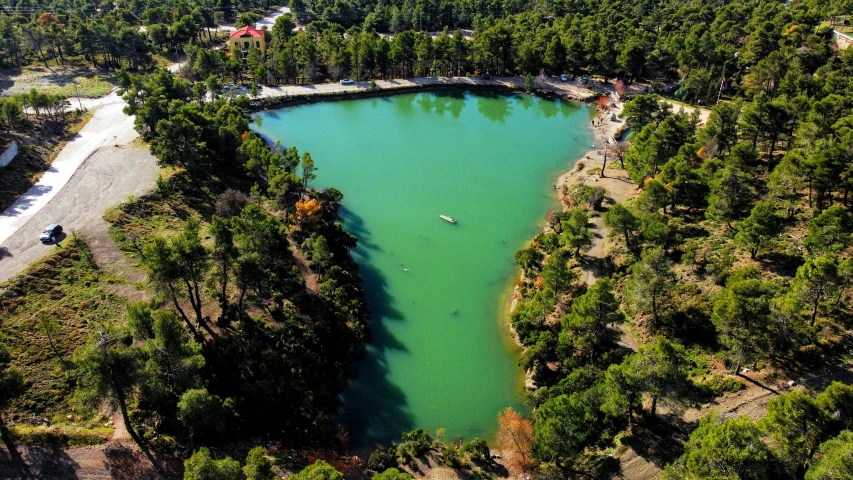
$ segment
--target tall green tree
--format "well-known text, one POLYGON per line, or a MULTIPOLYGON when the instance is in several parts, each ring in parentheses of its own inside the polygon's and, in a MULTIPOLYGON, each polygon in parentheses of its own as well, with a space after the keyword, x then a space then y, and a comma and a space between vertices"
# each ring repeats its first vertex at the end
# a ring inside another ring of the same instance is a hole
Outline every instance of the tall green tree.
POLYGON ((671 262, 667 259, 663 248, 657 247, 644 250, 641 256, 641 260, 631 267, 631 274, 627 288, 627 297, 630 303, 644 313, 651 315, 651 328, 656 329, 660 327, 666 317, 669 304, 668 300, 671 292, 676 283, 676 279, 671 270, 671 262))
POLYGON ((128 332, 120 328, 97 325, 91 331, 88 341, 75 351, 74 360, 79 376, 75 394, 78 401, 92 408, 99 408, 103 400, 108 400, 120 410, 126 428, 134 440, 139 443, 140 439, 129 418, 128 405, 143 378, 143 351, 132 344, 132 337, 128 332))
POLYGON ((665 163, 677 154, 682 145, 692 141, 698 119, 689 117, 685 113, 681 112, 674 116, 668 116, 657 125, 653 124, 648 124, 633 137, 633 145, 626 151, 625 161, 628 172, 632 180, 642 186, 647 178, 657 177, 665 163))
POLYGON ((214 240, 213 248, 210 256, 214 267, 211 281, 215 289, 220 308, 220 323, 227 317, 229 308, 229 282, 239 251, 234 243, 234 235, 229 221, 214 214, 209 227, 210 233, 214 240))
POLYGON ((808 232, 803 242, 812 255, 822 255, 836 253, 843 250, 851 244, 851 234, 853 234, 853 216, 839 205, 833 205, 813 218, 809 225, 808 232))
POLYGON ((301 161, 302 169, 302 176, 303 188, 307 189, 309 182, 317 177, 313 172, 316 171, 316 166, 315 168, 314 162, 309 152, 305 152, 302 157, 301 161))
POLYGON ((620 203, 617 203, 610 207, 603 217, 605 226, 623 235, 628 249, 632 249, 632 244, 631 240, 635 237, 635 233, 640 227, 640 221, 628 207, 620 203))
POLYGON ((764 345, 764 338, 770 313, 769 298, 773 297, 770 287, 754 277, 741 279, 733 276, 716 299, 711 318, 719 333, 721 342, 726 346, 735 363, 734 371, 738 372, 743 364, 750 356, 764 345))
POLYGON ((525 274, 529 274, 534 269, 540 268, 543 257, 543 255, 535 245, 518 250, 515 254, 515 262, 524 270, 525 274))
POLYGON ((828 419, 829 422, 828 429, 832 435, 843 430, 849 430, 853 429, 853 386, 842 383, 834 380, 830 385, 825 388, 816 398, 816 402, 828 419))
POLYGON ((685 448, 685 454, 674 464, 666 467, 661 476, 666 480, 695 479, 732 479, 755 480, 770 478, 777 460, 771 449, 763 442, 760 428, 750 418, 742 417, 726 419, 711 414, 702 419, 698 428, 691 433, 685 448))
POLYGON ((399 471, 397 468, 388 468, 382 472, 377 474, 373 476, 371 480, 412 480, 413 478, 409 473, 399 471))
POLYGON ((738 231, 735 237, 735 241, 749 251, 751 259, 755 259, 760 249, 768 243, 779 231, 781 220, 776 214, 773 205, 769 202, 759 202, 753 208, 749 216, 742 222, 738 226, 738 231))
POLYGON ((592 233, 589 227, 589 221, 586 211, 580 208, 573 208, 568 214, 568 218, 562 222, 562 238, 568 248, 576 250, 574 255, 579 255, 581 249, 592 245, 592 233))
POLYGON ((585 293, 574 300, 569 313, 562 320, 563 329, 559 338, 560 344, 569 354, 578 356, 588 363, 596 363, 600 361, 603 354, 615 346, 619 334, 609 325, 623 322, 625 318, 619 307, 619 302, 613 292, 613 280, 603 278, 597 280, 585 293))
POLYGON ((671 104, 662 101, 658 95, 651 94, 645 95, 638 95, 632 98, 625 106, 622 114, 625 118, 627 122, 635 132, 639 132, 643 130, 646 125, 651 124, 657 125, 666 118, 671 115, 671 104))
POLYGON ((146 339, 144 349, 145 356, 144 373, 144 380, 139 389, 139 409, 152 411, 155 415, 170 417, 174 416, 174 408, 183 392, 201 386, 201 370, 207 364, 201 353, 201 345, 189 338, 181 321, 171 310, 159 310, 149 314, 151 319, 151 336, 146 339))
POLYGON ((212 459, 209 449, 202 447, 195 452, 191 457, 184 461, 184 480, 242 480, 242 473, 239 462, 228 457, 221 459, 212 459))
POLYGON ((213 337, 213 333, 202 312, 203 302, 201 291, 209 263, 210 253, 200 240, 200 222, 194 217, 185 222, 181 234, 170 241, 158 238, 144 248, 144 259, 150 277, 160 289, 169 294, 176 309, 185 321, 192 332, 197 333, 189 318, 179 304, 178 299, 180 293, 187 297, 194 312, 196 322, 207 330, 213 337))
POLYGON ((815 456, 815 461, 811 464, 805 474, 805 480, 833 480, 847 478, 853 478, 853 432, 845 430, 837 437, 829 440, 821 444, 815 456))
POLYGON ((629 368, 639 387, 640 391, 649 395, 651 400, 650 414, 655 417, 658 401, 662 399, 676 401, 684 394, 689 384, 684 367, 686 365, 683 347, 671 342, 664 337, 660 336, 653 342, 642 346, 639 351, 628 360, 629 368))
POLYGON ((210 439, 217 433, 221 432, 224 426, 223 420, 224 412, 221 399, 211 394, 204 388, 185 390, 178 402, 177 418, 182 422, 189 433, 189 449, 192 450, 194 442, 197 436, 210 439))
POLYGON ((726 166, 718 172, 710 183, 711 193, 708 199, 708 207, 706 214, 707 218, 723 222, 732 230, 732 221, 739 219, 751 205, 753 194, 753 190, 746 179, 746 174, 736 168, 726 166))
POLYGON ((323 460, 317 460, 314 464, 305 468, 301 471, 291 476, 295 480, 344 480, 344 476, 323 460))
POLYGON ((547 288, 551 290, 559 299, 562 294, 566 292, 571 283, 578 275, 568 267, 566 255, 563 250, 557 250, 547 260, 542 270, 542 277, 547 288))
POLYGON ((632 425, 634 413, 642 408, 642 394, 638 380, 634 375, 629 362, 624 362, 620 364, 611 364, 605 373, 605 378, 602 391, 603 395, 603 401, 601 405, 602 412, 614 418, 623 417, 628 425, 632 425))
POLYGON ((272 472, 272 463, 266 454, 266 451, 263 447, 259 446, 251 449, 248 453, 245 466, 243 468, 243 472, 247 480, 273 480, 279 478, 272 472))
POLYGON ((837 265, 832 259, 825 257, 820 257, 813 259, 807 259, 804 265, 800 266, 797 270, 796 278, 792 283, 792 288, 796 295, 811 308, 810 321, 810 326, 814 325, 821 305, 828 296, 837 288, 838 278, 837 265))
POLYGON ((820 408, 815 399, 806 393, 798 391, 792 391, 785 395, 771 399, 767 407, 767 416, 763 422, 764 427, 780 448, 782 461, 790 464, 790 469, 796 478, 803 478, 806 470, 817 449, 824 438, 828 417, 820 408))

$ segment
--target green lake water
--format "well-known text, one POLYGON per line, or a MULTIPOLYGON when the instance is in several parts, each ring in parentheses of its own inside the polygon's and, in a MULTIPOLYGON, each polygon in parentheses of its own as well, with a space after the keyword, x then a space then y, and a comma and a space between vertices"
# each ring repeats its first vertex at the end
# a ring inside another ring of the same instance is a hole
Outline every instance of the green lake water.
POLYGON ((297 106, 263 113, 253 128, 268 138, 311 153, 318 168, 315 187, 334 187, 345 193, 342 212, 346 229, 359 239, 354 255, 360 266, 372 314, 372 341, 353 381, 346 386, 341 398, 341 420, 348 428, 354 446, 399 439, 401 431, 422 427, 430 430, 446 427, 447 437, 492 437, 498 412, 508 406, 522 410, 523 372, 517 365, 518 353, 508 332, 507 315, 511 285, 519 272, 512 255, 538 232, 548 210, 556 205, 553 184, 558 174, 571 168, 592 142, 589 109, 575 104, 523 95, 508 96, 457 91, 445 91, 297 106), (441 213, 457 219, 455 226, 438 218, 441 213))

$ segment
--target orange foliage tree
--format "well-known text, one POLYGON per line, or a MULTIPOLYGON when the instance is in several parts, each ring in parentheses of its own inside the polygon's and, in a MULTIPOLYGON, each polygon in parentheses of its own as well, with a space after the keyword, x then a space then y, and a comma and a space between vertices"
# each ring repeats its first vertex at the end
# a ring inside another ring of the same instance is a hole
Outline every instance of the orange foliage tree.
POLYGON ((504 457, 507 461, 507 467, 515 473, 521 472, 534 464, 532 453, 533 443, 533 431, 530 421, 511 408, 507 408, 498 414, 498 429, 496 435, 496 442, 504 457))
POLYGON ((321 204, 316 199, 312 198, 307 200, 300 200, 296 202, 295 221, 301 225, 314 223, 319 219, 321 212, 321 204))
POLYGON ((50 12, 43 13, 37 18, 36 23, 43 28, 45 28, 54 23, 57 23, 63 26, 56 15, 50 12))
POLYGON ((618 80, 615 84, 615 88, 616 92, 620 97, 624 96, 626 90, 625 88, 625 84, 622 80, 618 80))

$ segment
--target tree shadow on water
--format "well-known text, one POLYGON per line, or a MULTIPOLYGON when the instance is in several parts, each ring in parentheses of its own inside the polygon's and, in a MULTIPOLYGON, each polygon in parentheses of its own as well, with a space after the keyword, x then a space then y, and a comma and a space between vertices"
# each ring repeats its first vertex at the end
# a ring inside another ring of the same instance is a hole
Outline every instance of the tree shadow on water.
POLYGON ((506 100, 506 95, 498 93, 485 91, 478 91, 476 95, 478 111, 485 117, 493 122, 500 123, 504 123, 513 113, 512 103, 506 100))
POLYGON ((371 235, 365 226, 363 218, 351 210, 347 209, 344 205, 339 208, 339 214, 344 220, 345 231, 350 234, 356 237, 358 244, 356 255, 361 257, 365 260, 369 260, 371 252, 379 252, 383 250, 371 240, 371 235))
POLYGON ((393 306, 393 298, 389 295, 387 280, 384 274, 369 262, 372 252, 381 251, 380 247, 371 242, 370 234, 361 218, 352 211, 347 210, 343 212, 347 231, 357 237, 359 246, 355 256, 359 261, 360 274, 364 280, 367 299, 371 312, 369 343, 364 358, 357 364, 355 377, 346 384, 340 399, 341 408, 339 418, 348 428, 351 448, 360 450, 379 444, 385 444, 399 438, 401 432, 415 429, 413 418, 407 408, 407 399, 402 389, 391 381, 386 357, 390 351, 407 352, 407 348, 388 328, 389 322, 404 320, 402 313, 393 306))
POLYGON ((457 119, 459 118, 461 112, 465 106, 466 91, 461 89, 452 89, 450 90, 441 90, 433 92, 436 109, 439 114, 443 114, 445 111, 449 111, 452 116, 457 119))

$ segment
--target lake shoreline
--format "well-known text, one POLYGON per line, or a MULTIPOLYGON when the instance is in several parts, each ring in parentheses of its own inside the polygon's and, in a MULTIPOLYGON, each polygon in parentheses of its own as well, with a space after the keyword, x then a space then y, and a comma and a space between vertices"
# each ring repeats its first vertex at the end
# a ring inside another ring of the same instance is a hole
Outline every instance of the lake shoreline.
MULTIPOLYGON (((605 146, 609 147, 619 142, 621 137, 628 128, 627 124, 624 119, 618 119, 624 107, 624 101, 614 94, 608 98, 608 102, 604 109, 597 107, 597 112, 590 122, 594 143, 591 148, 576 160, 572 168, 559 175, 555 182, 554 187, 560 208, 564 211, 569 208, 565 195, 571 187, 588 181, 589 177, 581 172, 597 169, 601 169, 604 164, 605 146), (614 121, 610 119, 611 114, 615 114, 618 120, 614 121)), ((517 276, 517 280, 512 287, 506 320, 507 325, 516 344, 524 352, 527 348, 522 343, 520 338, 511 323, 511 316, 517 307, 521 297, 520 292, 521 286, 529 280, 522 269, 517 276)), ((605 173, 609 174, 608 179, 616 177, 625 177, 627 173, 614 163, 618 160, 613 155, 609 155, 605 173)), ((536 385, 533 379, 532 371, 528 370, 525 374, 525 387, 530 391, 536 390, 536 385)), ((594 278, 591 272, 583 271, 582 279, 589 285, 594 278)), ((547 233, 550 229, 546 222, 542 227, 543 232, 547 233)), ((626 184, 622 189, 635 189, 634 185, 626 184)), ((593 182, 599 182, 598 174, 593 174, 593 182)), ((619 192, 618 198, 624 196, 625 192, 619 192)))
POLYGON ((411 82, 406 84, 390 86, 380 86, 374 89, 369 88, 361 88, 342 91, 321 91, 309 92, 293 95, 273 94, 253 99, 250 104, 250 111, 256 113, 268 110, 324 102, 331 102, 360 99, 385 97, 413 93, 428 93, 432 91, 463 90, 478 91, 488 91, 511 95, 516 94, 528 94, 547 99, 558 99, 587 105, 602 95, 603 93, 584 89, 588 94, 582 95, 574 90, 551 87, 535 87, 529 91, 523 88, 523 84, 519 84, 518 79, 500 80, 493 83, 483 83, 483 81, 461 81, 464 77, 457 81, 450 81, 443 83, 419 83, 411 82))
MULTIPOLYGON (((275 113, 275 109, 259 115, 259 120, 251 129, 270 144, 277 140, 288 146, 292 144, 312 153, 318 159, 325 161, 334 159, 334 163, 319 165, 325 181, 336 186, 346 186, 356 175, 352 172, 346 173, 344 178, 328 177, 333 174, 342 175, 340 169, 355 168, 356 173, 372 171, 359 162, 348 161, 349 155, 331 148, 332 142, 345 143, 349 150, 374 152, 372 168, 385 172, 394 172, 399 162, 399 149, 391 148, 391 164, 377 163, 375 159, 385 158, 385 149, 372 148, 376 141, 370 139, 378 135, 384 137, 405 138, 412 127, 403 127, 409 117, 418 119, 434 117, 437 131, 458 123, 449 138, 446 133, 439 134, 423 127, 425 123, 415 123, 422 139, 429 137, 427 144, 412 155, 414 159, 422 157, 425 151, 433 149, 430 145, 443 145, 434 149, 444 153, 428 155, 431 160, 424 162, 406 161, 412 165, 407 167, 402 178, 412 178, 415 184, 422 185, 425 172, 437 169, 443 172, 456 171, 441 162, 448 161, 452 164, 465 164, 462 176, 451 175, 447 178, 460 179, 456 183, 469 178, 466 173, 471 170, 480 171, 470 180, 491 178, 486 184, 495 185, 505 181, 522 188, 502 188, 501 192, 511 191, 526 192, 533 181, 538 194, 521 199, 514 199, 507 195, 502 196, 507 204, 498 209, 494 221, 482 222, 485 212, 481 202, 469 202, 451 195, 441 195, 442 201, 410 218, 427 218, 431 220, 415 222, 420 230, 415 231, 416 239, 408 239, 418 252, 435 250, 435 245, 442 245, 451 239, 469 238, 468 243, 477 243, 472 248, 479 254, 486 249, 497 249, 501 254, 490 256, 489 264, 500 264, 499 268, 490 268, 491 273, 474 279, 477 291, 489 290, 489 297, 473 295, 469 300, 463 301, 453 296, 466 289, 462 286, 446 293, 447 286, 461 274, 459 263, 446 270, 448 275, 433 277, 445 279, 418 291, 431 292, 430 297, 417 308, 418 298, 411 290, 411 286, 424 279, 425 265, 409 252, 387 242, 378 247, 380 238, 394 238, 395 234, 387 237, 385 228, 396 224, 396 208, 382 214, 378 223, 369 215, 373 189, 364 189, 365 182, 355 181, 354 191, 340 187, 350 200, 360 199, 360 203, 346 204, 354 211, 359 211, 361 216, 356 217, 354 231, 345 223, 346 230, 357 235, 367 252, 365 258, 372 268, 367 268, 366 283, 375 278, 377 305, 376 311, 381 323, 371 325, 381 334, 376 338, 391 339, 391 343, 381 344, 375 351, 376 361, 367 360, 360 368, 362 381, 352 382, 343 392, 348 407, 339 420, 351 426, 351 433, 358 441, 350 444, 350 448, 386 435, 385 430, 394 430, 387 437, 392 440, 399 437, 399 432, 421 426, 432 428, 445 427, 468 438, 472 436, 486 437, 492 432, 495 415, 506 406, 529 413, 522 403, 524 392, 524 376, 517 363, 521 350, 509 336, 510 330, 505 329, 507 295, 515 278, 515 266, 504 262, 540 228, 544 212, 555 207, 553 201, 553 179, 566 168, 566 162, 581 155, 592 141, 592 136, 586 133, 583 124, 589 121, 590 111, 577 101, 567 101, 553 92, 534 92, 532 96, 515 89, 487 87, 500 95, 485 92, 486 87, 468 88, 464 85, 450 85, 436 88, 419 87, 414 92, 401 89, 383 92, 388 97, 379 101, 351 95, 328 95, 316 96, 311 103, 304 99, 298 100, 302 106, 290 99, 289 106, 282 108, 289 113, 275 113), (482 414, 460 417, 454 413, 449 420, 433 419, 438 406, 442 408, 483 395, 483 388, 493 393, 480 409, 494 415, 482 414), (433 352, 422 345, 432 338, 473 330, 465 325, 480 325, 472 328, 479 334, 458 337, 463 348, 451 352, 442 347, 433 352), (466 379, 465 384, 469 386, 483 384, 477 387, 458 390, 445 388, 442 382, 437 383, 408 379, 429 378, 442 372, 452 386, 458 383, 458 379, 466 379), (448 212, 462 220, 461 225, 451 229, 433 216, 441 212, 448 212), (359 420, 364 410, 390 412, 382 422, 359 420), (518 218, 521 223, 509 222, 516 225, 508 229, 494 227, 507 215, 518 218), (515 172, 521 159, 526 158, 539 167, 525 169, 527 176, 515 172), (436 368, 430 371, 418 370, 416 374, 407 374, 415 363, 425 361, 436 368), (495 135, 495 140, 474 151, 469 151, 473 139, 485 139, 495 135), (459 366, 469 364, 457 361, 456 356, 478 359, 470 363, 478 367, 468 369, 463 375, 459 366), (505 141, 515 145, 514 149, 494 151, 491 146, 505 141), (431 322, 393 322, 394 318, 410 318, 428 318, 431 322), (373 408, 371 397, 391 399, 380 403, 387 404, 381 408, 373 408), (360 103, 340 102, 324 102, 331 98, 366 101, 360 103), (447 152, 447 143, 454 139, 464 143, 447 152), (341 121, 330 123, 330 110, 343 113, 336 117, 341 121), (492 247, 471 239, 494 238, 492 247), (435 299, 447 299, 443 308, 432 307, 426 304, 436 305, 435 299), (411 96, 419 98, 421 94, 438 99, 417 101, 407 97, 411 96), (426 407, 412 400, 421 398, 431 399, 426 407), (491 234, 470 236, 484 228, 491 234), (449 161, 455 157, 472 159, 467 162, 449 161), (482 375, 492 376, 492 382, 482 382, 482 375), (426 328, 437 333, 428 335, 418 331, 426 328), (382 112, 371 119, 365 112, 382 112), (407 426, 406 421, 413 422, 414 413, 418 414, 417 422, 407 426), (482 304, 482 298, 493 298, 487 306, 482 304), (371 394, 365 395, 364 385, 369 385, 371 394), (450 107, 454 102, 460 104, 459 111, 450 107), (370 224, 369 231, 358 225, 370 224), (287 126, 277 134, 278 125, 287 126), (575 131, 576 139, 565 133, 575 131), (328 132, 340 132, 329 137, 328 132), (424 165, 424 170, 418 170, 418 165, 424 165), (411 393, 420 391, 430 392, 422 394, 411 393), (479 320, 495 319, 487 323, 479 320), (508 181, 507 178, 525 179, 508 181), (390 302, 392 296, 399 301, 390 302), (499 173, 505 170, 514 174, 499 173), (378 396, 376 392, 388 392, 378 396), (396 391, 406 395, 394 395, 396 391), (534 157, 542 161, 533 162, 534 157), (371 235, 377 241, 370 241, 371 235), (419 333, 412 338, 412 332, 419 333), (395 97, 404 98, 399 102, 395 97), (387 368, 393 363, 394 369, 387 368), (497 163, 496 158, 504 159, 497 163), (394 422, 402 423, 399 427, 394 422)), ((414 205, 432 205, 431 195, 437 190, 430 188, 427 196, 415 195, 410 203, 414 205)), ((455 252, 472 253, 454 248, 442 249, 441 258, 452 258, 455 252)), ((447 189, 460 188, 445 178, 439 182, 447 189)), ((484 194, 468 188, 474 196, 484 194)), ((410 188, 407 192, 417 191, 410 188)), ((486 209, 490 212, 496 208, 486 209)))

